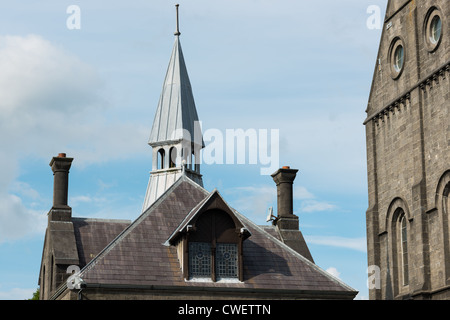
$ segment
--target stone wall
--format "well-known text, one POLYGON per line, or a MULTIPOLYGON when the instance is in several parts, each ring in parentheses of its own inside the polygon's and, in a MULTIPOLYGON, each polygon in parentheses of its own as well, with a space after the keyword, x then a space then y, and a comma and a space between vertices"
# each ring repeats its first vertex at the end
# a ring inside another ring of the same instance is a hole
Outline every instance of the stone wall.
POLYGON ((450 169, 450 116, 449 112, 450 84, 450 26, 450 3, 446 0, 422 1, 390 1, 388 7, 367 110, 366 128, 369 198, 369 207, 367 211, 368 264, 380 266, 382 288, 370 290, 370 299, 403 298, 430 298, 434 296, 446 297, 445 288, 450 285, 448 259, 448 215, 436 201, 438 185, 446 171, 450 169), (397 208, 402 208, 407 217, 409 280, 408 285, 403 283, 401 248, 399 244, 399 218, 395 214, 397 208), (439 43, 432 48, 428 42, 427 20, 436 9, 442 19, 442 35, 439 43), (392 49, 398 40, 404 48, 404 65, 400 73, 392 69, 392 49))

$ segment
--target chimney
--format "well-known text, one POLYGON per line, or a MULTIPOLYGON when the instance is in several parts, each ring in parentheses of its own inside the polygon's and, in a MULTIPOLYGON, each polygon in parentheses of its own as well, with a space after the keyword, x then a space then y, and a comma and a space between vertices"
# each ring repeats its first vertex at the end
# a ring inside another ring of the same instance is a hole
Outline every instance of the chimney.
POLYGON ((297 169, 292 169, 288 166, 284 166, 271 175, 277 186, 277 216, 273 223, 276 227, 283 242, 304 257, 314 263, 312 256, 302 234, 299 228, 299 219, 293 212, 293 182, 298 171, 297 169))
POLYGON ((68 185, 69 171, 73 158, 67 158, 65 153, 59 153, 58 157, 53 157, 49 165, 50 165, 53 172, 54 177, 53 196, 53 205, 50 211, 49 215, 49 219, 53 221, 69 221, 71 217, 71 209, 68 205, 68 185))
POLYGON ((294 229, 298 230, 298 217, 294 215, 293 204, 293 197, 292 186, 294 182, 295 177, 298 171, 297 169, 292 169, 286 166, 279 169, 271 175, 277 186, 277 208, 278 206, 277 215, 278 224, 283 220, 288 221, 292 220, 292 222, 282 226, 278 225, 283 229, 294 229))

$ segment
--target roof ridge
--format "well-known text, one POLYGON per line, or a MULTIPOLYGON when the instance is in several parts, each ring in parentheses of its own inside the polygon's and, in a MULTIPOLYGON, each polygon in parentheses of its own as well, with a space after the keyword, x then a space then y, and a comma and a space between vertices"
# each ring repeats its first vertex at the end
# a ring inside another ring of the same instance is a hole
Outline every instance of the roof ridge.
POLYGON ((103 249, 88 263, 80 270, 80 276, 87 272, 91 269, 106 255, 127 235, 149 215, 150 215, 152 210, 158 206, 169 194, 183 182, 187 182, 196 188, 206 193, 207 193, 206 189, 197 184, 186 176, 185 175, 181 175, 174 184, 167 189, 155 202, 138 217, 133 221, 115 238, 103 249))
POLYGON ((92 218, 76 217, 72 217, 72 221, 74 220, 92 222, 102 222, 121 223, 130 223, 133 221, 130 219, 116 219, 98 218, 92 218))

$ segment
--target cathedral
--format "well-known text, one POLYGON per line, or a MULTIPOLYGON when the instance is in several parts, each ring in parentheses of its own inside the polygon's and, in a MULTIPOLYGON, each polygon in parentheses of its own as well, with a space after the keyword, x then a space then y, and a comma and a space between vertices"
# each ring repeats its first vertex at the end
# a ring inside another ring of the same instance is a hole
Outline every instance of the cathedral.
POLYGON ((446 0, 389 0, 388 4, 366 113, 367 117, 365 121, 366 136, 369 208, 366 213, 369 277, 369 299, 450 299, 450 142, 450 115, 449 111, 450 63, 450 2, 446 0))
POLYGON ((270 225, 257 225, 228 204, 217 188, 209 192, 204 188, 198 158, 204 145, 198 125, 198 116, 180 42, 180 34, 177 21, 174 44, 148 143, 152 149, 152 163, 149 181, 141 214, 135 221, 74 217, 68 202, 69 170, 74 159, 62 153, 52 158, 50 164, 54 176, 53 203, 49 213, 39 277, 40 299, 47 300, 154 299, 353 299, 358 292, 316 265, 299 228, 299 219, 293 212, 293 183, 298 171, 287 166, 279 169, 271 175, 277 192, 277 211, 270 225))

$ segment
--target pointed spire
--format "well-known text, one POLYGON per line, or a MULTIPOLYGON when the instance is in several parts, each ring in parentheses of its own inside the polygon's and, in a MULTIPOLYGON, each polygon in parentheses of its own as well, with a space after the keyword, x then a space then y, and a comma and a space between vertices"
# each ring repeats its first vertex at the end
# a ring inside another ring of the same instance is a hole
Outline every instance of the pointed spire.
POLYGON ((183 54, 179 37, 178 12, 177 14, 177 28, 175 41, 163 86, 153 124, 149 142, 150 145, 171 141, 176 141, 182 139, 190 141, 194 143, 203 145, 203 140, 201 136, 201 130, 191 86, 183 54), (190 137, 186 137, 186 133, 189 133, 190 137))
POLYGON ((153 149, 153 157, 152 168, 143 207, 143 212, 155 201, 181 176, 185 175, 198 184, 203 187, 202 176, 200 172, 200 151, 204 144, 191 86, 180 42, 178 7, 177 3, 177 20, 174 44, 162 89, 148 143, 153 149))
POLYGON ((179 4, 177 4, 175 5, 176 9, 176 32, 174 34, 175 36, 179 36, 181 34, 179 30, 179 4))

